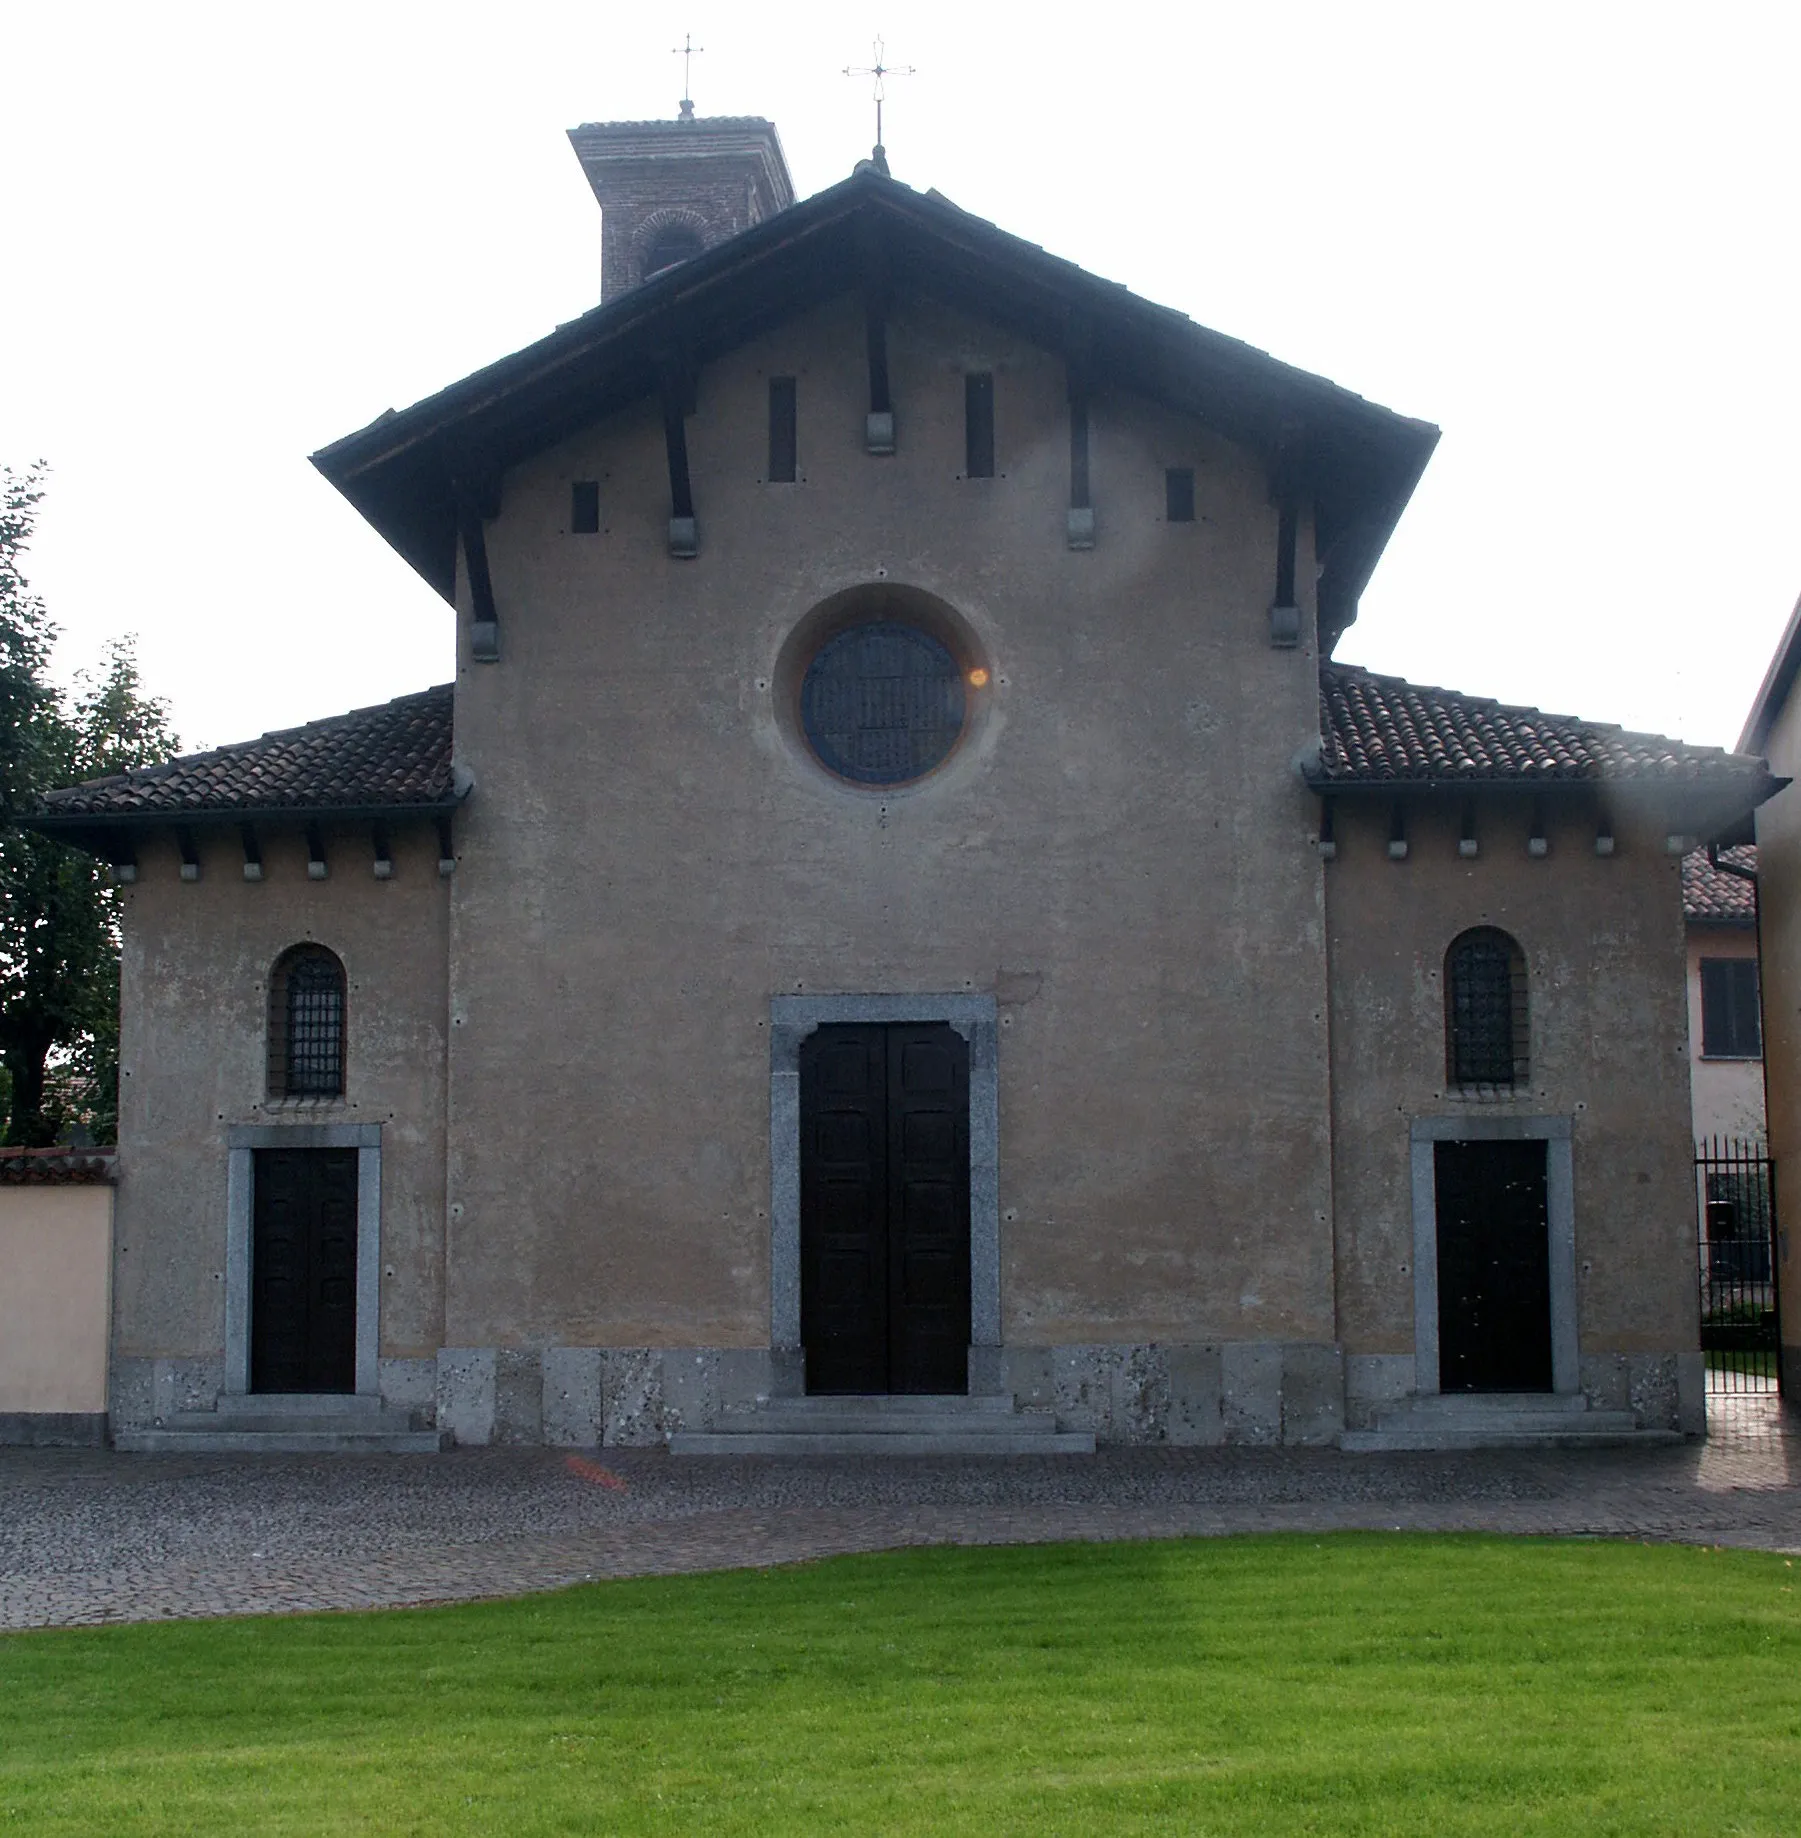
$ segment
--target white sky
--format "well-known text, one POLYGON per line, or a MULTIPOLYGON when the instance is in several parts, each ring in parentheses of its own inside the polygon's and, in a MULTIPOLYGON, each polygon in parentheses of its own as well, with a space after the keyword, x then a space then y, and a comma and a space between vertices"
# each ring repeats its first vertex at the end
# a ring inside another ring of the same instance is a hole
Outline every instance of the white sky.
POLYGON ((529 342, 598 299, 599 215, 563 131, 584 120, 674 115, 683 31, 693 31, 698 109, 775 119, 801 196, 844 177, 873 138, 867 84, 842 77, 880 27, 891 59, 919 73, 890 83, 886 136, 894 172, 1100 273, 1445 431, 1339 656, 1422 680, 1729 745, 1801 584, 1801 364, 1796 107, 1801 8, 1791 5, 1257 4, 1008 9, 895 0, 867 19, 841 5, 636 7, 452 0, 221 6, 0 1, 0 462, 54 467, 30 573, 65 630, 65 672, 117 631, 137 631, 150 687, 170 696, 186 743, 209 746, 405 692, 451 675, 451 614, 309 467, 308 452, 529 342))

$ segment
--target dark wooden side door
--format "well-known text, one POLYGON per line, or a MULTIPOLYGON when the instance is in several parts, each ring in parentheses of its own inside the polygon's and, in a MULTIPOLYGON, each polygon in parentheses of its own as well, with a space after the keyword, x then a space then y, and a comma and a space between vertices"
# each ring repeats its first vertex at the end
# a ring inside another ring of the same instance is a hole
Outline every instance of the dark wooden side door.
POLYGON ((965 1393, 970 1314, 968 1047, 945 1023, 826 1025, 803 1042, 800 1065, 802 1328, 809 1393, 965 1393))
POLYGON ((1439 1315, 1440 1386, 1442 1391, 1549 1391, 1552 1387, 1546 1149, 1543 1140, 1438 1142, 1435 1157, 1439 1315))
POLYGON ((255 1392, 354 1392, 357 1240, 357 1151, 353 1149, 260 1149, 254 1152, 250 1385, 255 1392))

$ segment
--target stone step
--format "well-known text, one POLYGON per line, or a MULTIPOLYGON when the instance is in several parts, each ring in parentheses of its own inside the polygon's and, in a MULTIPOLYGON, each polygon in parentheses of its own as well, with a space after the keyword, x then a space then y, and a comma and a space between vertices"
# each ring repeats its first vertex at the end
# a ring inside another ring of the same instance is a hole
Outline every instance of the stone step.
POLYGON ((262 1429, 176 1428, 119 1430, 113 1437, 113 1447, 122 1452, 158 1454, 230 1453, 235 1454, 433 1454, 450 1445, 442 1432, 341 1425, 331 1429, 305 1428, 262 1429))
MULTIPOLYGON (((378 1395, 336 1392, 313 1392, 291 1393, 254 1392, 221 1396, 217 1410, 234 1414, 252 1413, 261 1416, 294 1414, 311 1415, 328 1412, 336 1416, 381 1414, 385 1408, 383 1399, 378 1395)), ((183 1417, 210 1416, 210 1412, 184 1412, 183 1417)))
POLYGON ((1475 1413, 1507 1414, 1522 1413, 1537 1415, 1552 1413, 1562 1416, 1582 1415, 1590 1411, 1589 1399, 1581 1392, 1562 1394, 1543 1392, 1513 1393, 1483 1392, 1453 1392, 1413 1397, 1389 1407, 1390 1414, 1404 1414, 1414 1417, 1447 1417, 1461 1420, 1475 1413))
POLYGON ((933 1411, 890 1413, 858 1408, 804 1413, 772 1410, 727 1413, 714 1427, 720 1433, 749 1433, 906 1435, 929 1434, 961 1435, 1020 1434, 1040 1437, 1057 1433, 1056 1418, 1050 1410, 1014 1413, 933 1411))
POLYGON ((1092 1433, 1021 1430, 1002 1421, 991 1428, 980 1428, 966 1423, 953 1430, 900 1429, 878 1432, 768 1428, 675 1432, 670 1438, 672 1455, 793 1457, 867 1455, 914 1457, 1094 1454, 1095 1445, 1092 1433))
POLYGON ((184 1433, 232 1432, 278 1434, 311 1432, 359 1435, 405 1433, 416 1428, 409 1413, 401 1409, 381 1412, 340 1413, 330 1412, 264 1414, 248 1411, 177 1413, 163 1427, 184 1433))
POLYGON ((995 1415, 1012 1416, 1016 1408, 1011 1394, 817 1394, 793 1397, 772 1397, 758 1402, 757 1411, 796 1417, 830 1415, 846 1409, 897 1417, 921 1414, 995 1415))
POLYGON ((1439 1428, 1381 1429, 1343 1432, 1339 1447, 1348 1452, 1459 1451, 1486 1449, 1541 1449, 1669 1446, 1685 1440, 1677 1431, 1636 1429, 1629 1418, 1627 1428, 1561 1427, 1532 1430, 1514 1426, 1485 1429, 1461 1428, 1449 1425, 1439 1428))

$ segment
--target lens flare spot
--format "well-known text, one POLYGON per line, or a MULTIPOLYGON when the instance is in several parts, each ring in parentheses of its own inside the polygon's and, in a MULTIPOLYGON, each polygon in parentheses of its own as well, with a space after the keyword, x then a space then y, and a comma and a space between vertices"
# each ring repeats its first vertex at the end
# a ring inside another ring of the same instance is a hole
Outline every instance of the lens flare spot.
POLYGON ((989 673, 986 668, 978 666, 968 672, 967 680, 970 686, 979 689, 986 686, 989 681, 989 673))

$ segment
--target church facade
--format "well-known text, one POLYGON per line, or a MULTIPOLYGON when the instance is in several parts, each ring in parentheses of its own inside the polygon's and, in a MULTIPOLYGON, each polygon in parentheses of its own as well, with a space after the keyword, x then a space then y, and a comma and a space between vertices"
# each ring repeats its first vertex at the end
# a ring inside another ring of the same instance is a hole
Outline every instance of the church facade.
POLYGON ((1068 1439, 1419 1446, 1513 1433, 1694 1434, 1701 1429, 1680 854, 1742 822, 1773 784, 1761 761, 1377 676, 1331 659, 1437 434, 1151 304, 871 168, 798 205, 768 123, 696 121, 587 127, 572 136, 609 221, 604 304, 543 341, 315 455, 322 472, 455 609, 453 684, 52 798, 40 822, 111 859, 126 887, 111 1419, 121 1445, 156 1448, 206 1427, 359 1415, 442 1439, 726 1447, 798 1399, 957 1399, 1068 1439))

